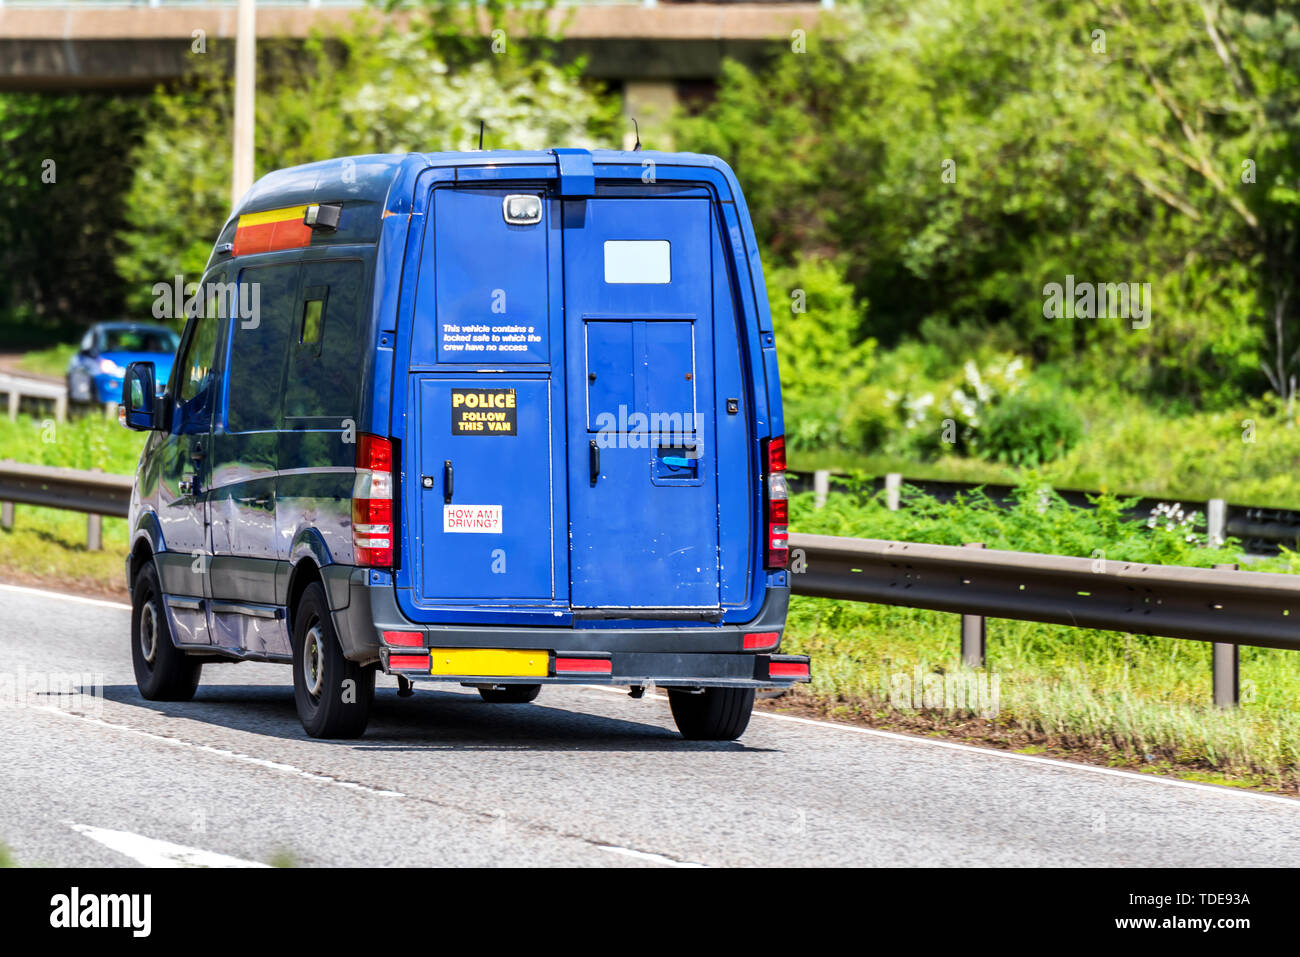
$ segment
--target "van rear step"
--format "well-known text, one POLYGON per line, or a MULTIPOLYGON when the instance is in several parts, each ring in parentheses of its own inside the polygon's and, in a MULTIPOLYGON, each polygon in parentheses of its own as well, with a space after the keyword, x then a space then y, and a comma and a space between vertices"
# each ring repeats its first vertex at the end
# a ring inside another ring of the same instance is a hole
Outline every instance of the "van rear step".
MULTIPOLYGON (((436 660, 438 649, 408 653, 385 652, 380 659, 384 672, 413 680, 447 681, 475 685, 593 683, 623 685, 641 685, 649 683, 664 687, 747 687, 762 688, 785 687, 811 680, 809 657, 804 655, 755 654, 597 653, 537 652, 536 669, 528 667, 527 658, 521 659, 518 672, 513 674, 452 674, 436 660)), ((491 656, 493 649, 472 649, 478 653, 491 656)))

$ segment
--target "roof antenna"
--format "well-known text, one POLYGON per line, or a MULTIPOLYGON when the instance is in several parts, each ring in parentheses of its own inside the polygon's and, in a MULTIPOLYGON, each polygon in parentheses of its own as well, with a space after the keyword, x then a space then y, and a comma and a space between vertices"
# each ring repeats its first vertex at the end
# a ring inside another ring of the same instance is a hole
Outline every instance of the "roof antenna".
POLYGON ((480 126, 479 135, 478 150, 481 151, 483 150, 484 122, 481 118, 480 120, 480 126))
POLYGON ((636 140, 633 151, 640 151, 642 147, 639 135, 639 126, 635 117, 633 117, 634 128, 635 130, 636 140))

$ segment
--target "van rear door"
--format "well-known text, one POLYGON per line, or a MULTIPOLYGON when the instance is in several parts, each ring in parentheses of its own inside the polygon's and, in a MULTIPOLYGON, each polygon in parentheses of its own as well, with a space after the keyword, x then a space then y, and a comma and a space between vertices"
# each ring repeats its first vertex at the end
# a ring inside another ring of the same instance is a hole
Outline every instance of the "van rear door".
POLYGON ((570 604, 575 608, 717 609, 719 604, 717 460, 713 443, 714 371, 710 200, 705 198, 630 197, 576 200, 563 202, 563 239, 570 550, 570 604))
POLYGON ((563 443, 563 432, 553 427, 556 383, 552 376, 551 314, 559 314, 558 287, 552 304, 550 274, 558 269, 558 254, 552 258, 548 218, 528 225, 511 225, 502 217, 506 189, 435 188, 422 261, 412 338, 408 406, 410 414, 405 462, 408 543, 418 559, 412 568, 416 602, 426 607, 446 605, 568 605, 553 546, 564 503, 553 492, 554 473, 561 460, 553 451, 563 443))

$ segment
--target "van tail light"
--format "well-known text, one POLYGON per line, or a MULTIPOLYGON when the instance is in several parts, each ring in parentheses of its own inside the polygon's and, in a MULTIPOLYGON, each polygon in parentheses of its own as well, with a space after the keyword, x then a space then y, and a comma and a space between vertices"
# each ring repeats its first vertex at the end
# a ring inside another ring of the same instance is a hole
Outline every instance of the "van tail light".
POLYGON ((764 440, 765 479, 766 485, 765 520, 766 531, 765 548, 765 566, 769 568, 786 568, 789 563, 789 539, 788 524, 789 508, 784 435, 764 440))
POLYGON ((376 567, 391 567, 393 563, 392 445, 389 440, 366 434, 358 434, 356 466, 352 503, 352 528, 356 565, 376 567))

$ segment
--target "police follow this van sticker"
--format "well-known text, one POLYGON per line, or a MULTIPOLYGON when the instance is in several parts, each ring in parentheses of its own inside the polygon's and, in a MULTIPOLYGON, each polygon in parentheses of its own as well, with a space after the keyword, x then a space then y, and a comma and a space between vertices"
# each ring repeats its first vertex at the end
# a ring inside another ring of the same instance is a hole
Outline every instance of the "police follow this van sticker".
POLYGON ((476 533, 501 534, 503 529, 502 522, 502 505, 493 505, 445 504, 444 509, 444 533, 476 533))
POLYGON ((517 424, 516 390, 512 388, 489 388, 485 389, 453 388, 451 392, 451 430, 453 435, 517 435, 517 424))

